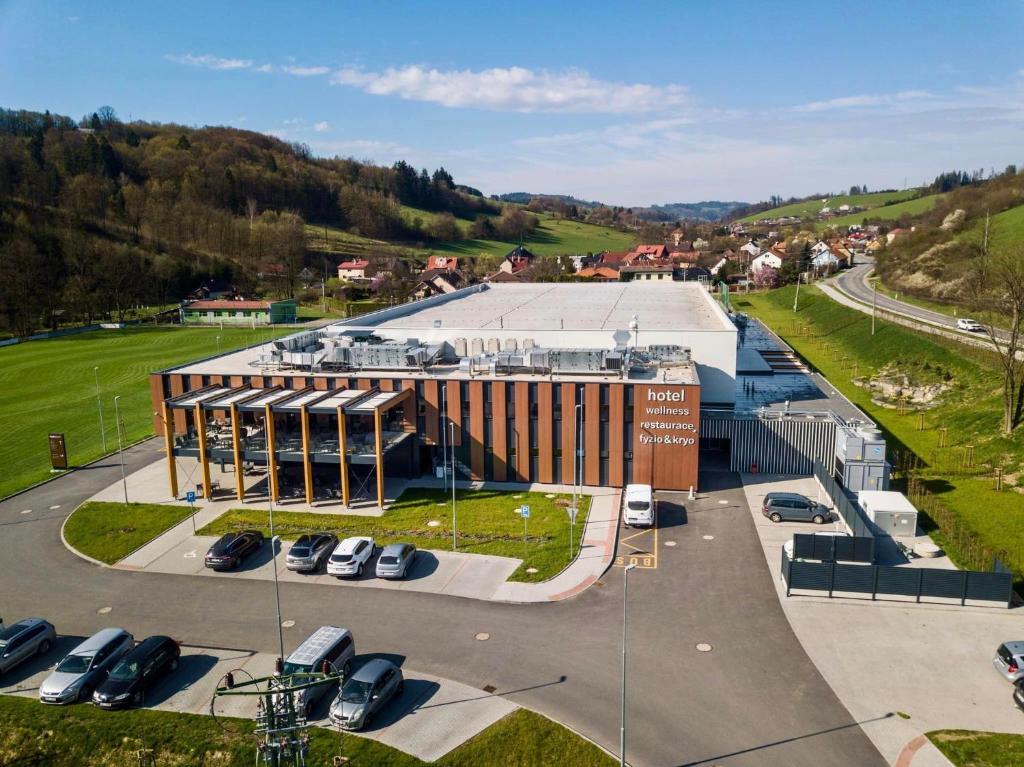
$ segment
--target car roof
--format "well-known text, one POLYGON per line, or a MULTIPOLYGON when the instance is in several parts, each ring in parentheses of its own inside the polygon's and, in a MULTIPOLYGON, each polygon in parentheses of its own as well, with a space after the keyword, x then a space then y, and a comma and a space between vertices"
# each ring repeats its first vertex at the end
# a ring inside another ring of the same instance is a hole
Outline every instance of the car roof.
POLYGON ((7 628, 0 632, 0 639, 9 640, 23 632, 37 625, 45 623, 45 620, 38 618, 26 618, 11 624, 7 628))
POLYGON ((396 665, 386 659, 378 658, 374 658, 362 665, 349 679, 364 682, 374 682, 384 673, 396 665))
POLYGON ((322 626, 300 644, 287 658, 287 662, 305 665, 309 665, 321 658, 325 650, 345 636, 351 633, 348 629, 332 626, 322 626))
POLYGON ((143 659, 160 646, 173 641, 170 637, 159 635, 155 635, 146 638, 127 653, 124 657, 128 659, 137 660, 143 659))
POLYGON ((397 555, 401 553, 404 548, 410 544, 402 543, 392 543, 384 547, 382 554, 397 555))
POLYGON ((364 541, 368 543, 372 542, 372 538, 363 536, 361 537, 352 537, 342 540, 336 548, 334 553, 352 553, 360 542, 364 541))
POLYGON ((765 499, 779 499, 802 500, 807 500, 806 496, 798 493, 790 492, 771 492, 765 495, 765 499))
POLYGON ((128 636, 128 632, 121 628, 106 628, 101 630, 85 640, 73 649, 69 654, 74 655, 93 654, 97 652, 110 642, 124 636, 128 636))
POLYGON ((1024 641, 1010 641, 1002 643, 1011 653, 1016 654, 1024 654, 1024 641))

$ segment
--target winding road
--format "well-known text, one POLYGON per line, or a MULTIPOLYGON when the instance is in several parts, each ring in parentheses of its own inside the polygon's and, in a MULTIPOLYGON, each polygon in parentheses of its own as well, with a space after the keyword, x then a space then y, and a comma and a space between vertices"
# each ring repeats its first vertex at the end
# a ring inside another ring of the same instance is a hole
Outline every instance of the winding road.
MULTIPOLYGON (((728 473, 705 473, 699 500, 685 504, 663 496, 660 519, 661 548, 657 569, 633 571, 629 577, 629 763, 657 767, 689 765, 788 765, 792 767, 867 767, 886 763, 804 653, 780 608, 737 477, 728 473), (697 643, 711 643, 712 652, 697 652, 697 643)), ((481 688, 492 684, 500 695, 564 723, 614 752, 618 752, 623 570, 612 567, 596 585, 573 600, 542 605, 499 604, 431 594, 281 583, 284 619, 296 621, 285 633, 290 646, 326 622, 353 629, 360 649, 401 654, 414 668, 481 688), (474 638, 482 631, 490 635, 485 642, 474 638)), ((121 571, 93 565, 63 548, 58 534, 64 518, 81 502, 121 477, 116 458, 90 465, 0 503, 0 566, 4 575, 2 613, 7 619, 36 614, 51 619, 63 635, 86 635, 106 625, 120 625, 140 635, 167 633, 188 644, 274 652, 278 641, 272 588, 262 581, 121 571)), ((155 438, 126 451, 129 472, 162 458, 155 438)))

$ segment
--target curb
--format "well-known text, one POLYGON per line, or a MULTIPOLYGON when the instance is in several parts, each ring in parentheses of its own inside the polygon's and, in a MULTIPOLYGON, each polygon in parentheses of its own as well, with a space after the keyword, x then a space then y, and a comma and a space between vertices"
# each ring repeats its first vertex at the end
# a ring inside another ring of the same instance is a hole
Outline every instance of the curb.
POLYGON ((68 551, 82 559, 100 567, 110 569, 115 569, 113 566, 88 556, 78 550, 74 547, 70 545, 66 538, 64 529, 68 521, 71 517, 84 503, 82 503, 66 516, 61 525, 60 532, 61 542, 68 551))

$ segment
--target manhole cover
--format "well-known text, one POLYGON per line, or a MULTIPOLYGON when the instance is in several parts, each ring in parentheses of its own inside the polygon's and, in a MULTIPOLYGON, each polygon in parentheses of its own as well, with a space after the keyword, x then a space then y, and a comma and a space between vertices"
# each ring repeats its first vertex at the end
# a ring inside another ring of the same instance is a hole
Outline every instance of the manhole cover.
POLYGON ((48 508, 51 510, 56 510, 62 507, 61 506, 60 504, 55 504, 57 505, 52 505, 48 508))
POLYGON ((20 512, 22 515, 31 513, 33 511, 30 509, 25 509, 20 512))
POLYGON ((726 500, 721 500, 717 502, 720 505, 728 505, 730 501, 726 500))
POLYGON ((714 540, 714 536, 712 535, 705 535, 701 537, 705 540, 711 541, 709 540, 714 540))
POLYGON ((496 686, 492 685, 485 685, 482 689, 483 691, 488 693, 492 693, 496 692, 496 686))
POLYGON ((664 544, 667 547, 674 547, 677 545, 676 541, 665 541, 664 544))
POLYGON ((534 567, 530 567, 526 569, 526 572, 530 574, 538 573, 538 569, 534 567))
POLYGON ((112 607, 108 606, 104 606, 97 610, 98 614, 100 614, 104 615, 109 613, 112 611, 112 607))
POLYGON ((478 641, 486 641, 490 639, 490 634, 485 632, 480 632, 475 635, 475 639, 478 641))
POLYGON ((697 651, 706 653, 707 652, 711 652, 713 649, 712 645, 708 643, 698 643, 696 646, 697 651))
POLYGON ((432 521, 428 521, 427 526, 430 527, 439 527, 441 524, 441 522, 437 520, 430 520, 432 521))
POLYGON ((290 628, 294 626, 296 621, 289 619, 287 620, 282 621, 281 626, 284 628, 290 628))

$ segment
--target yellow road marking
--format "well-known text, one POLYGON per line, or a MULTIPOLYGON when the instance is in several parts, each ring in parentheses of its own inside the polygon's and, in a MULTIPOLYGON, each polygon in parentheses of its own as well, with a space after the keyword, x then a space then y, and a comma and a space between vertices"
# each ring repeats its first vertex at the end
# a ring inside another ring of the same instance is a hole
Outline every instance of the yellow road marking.
POLYGON ((657 569, 658 565, 658 503, 656 499, 655 504, 655 517, 653 527, 647 530, 642 530, 620 539, 620 543, 636 552, 624 555, 617 555, 614 562, 615 567, 624 567, 628 564, 644 569, 657 569), (628 542, 634 539, 648 534, 653 533, 654 544, 653 549, 648 551, 628 542))

